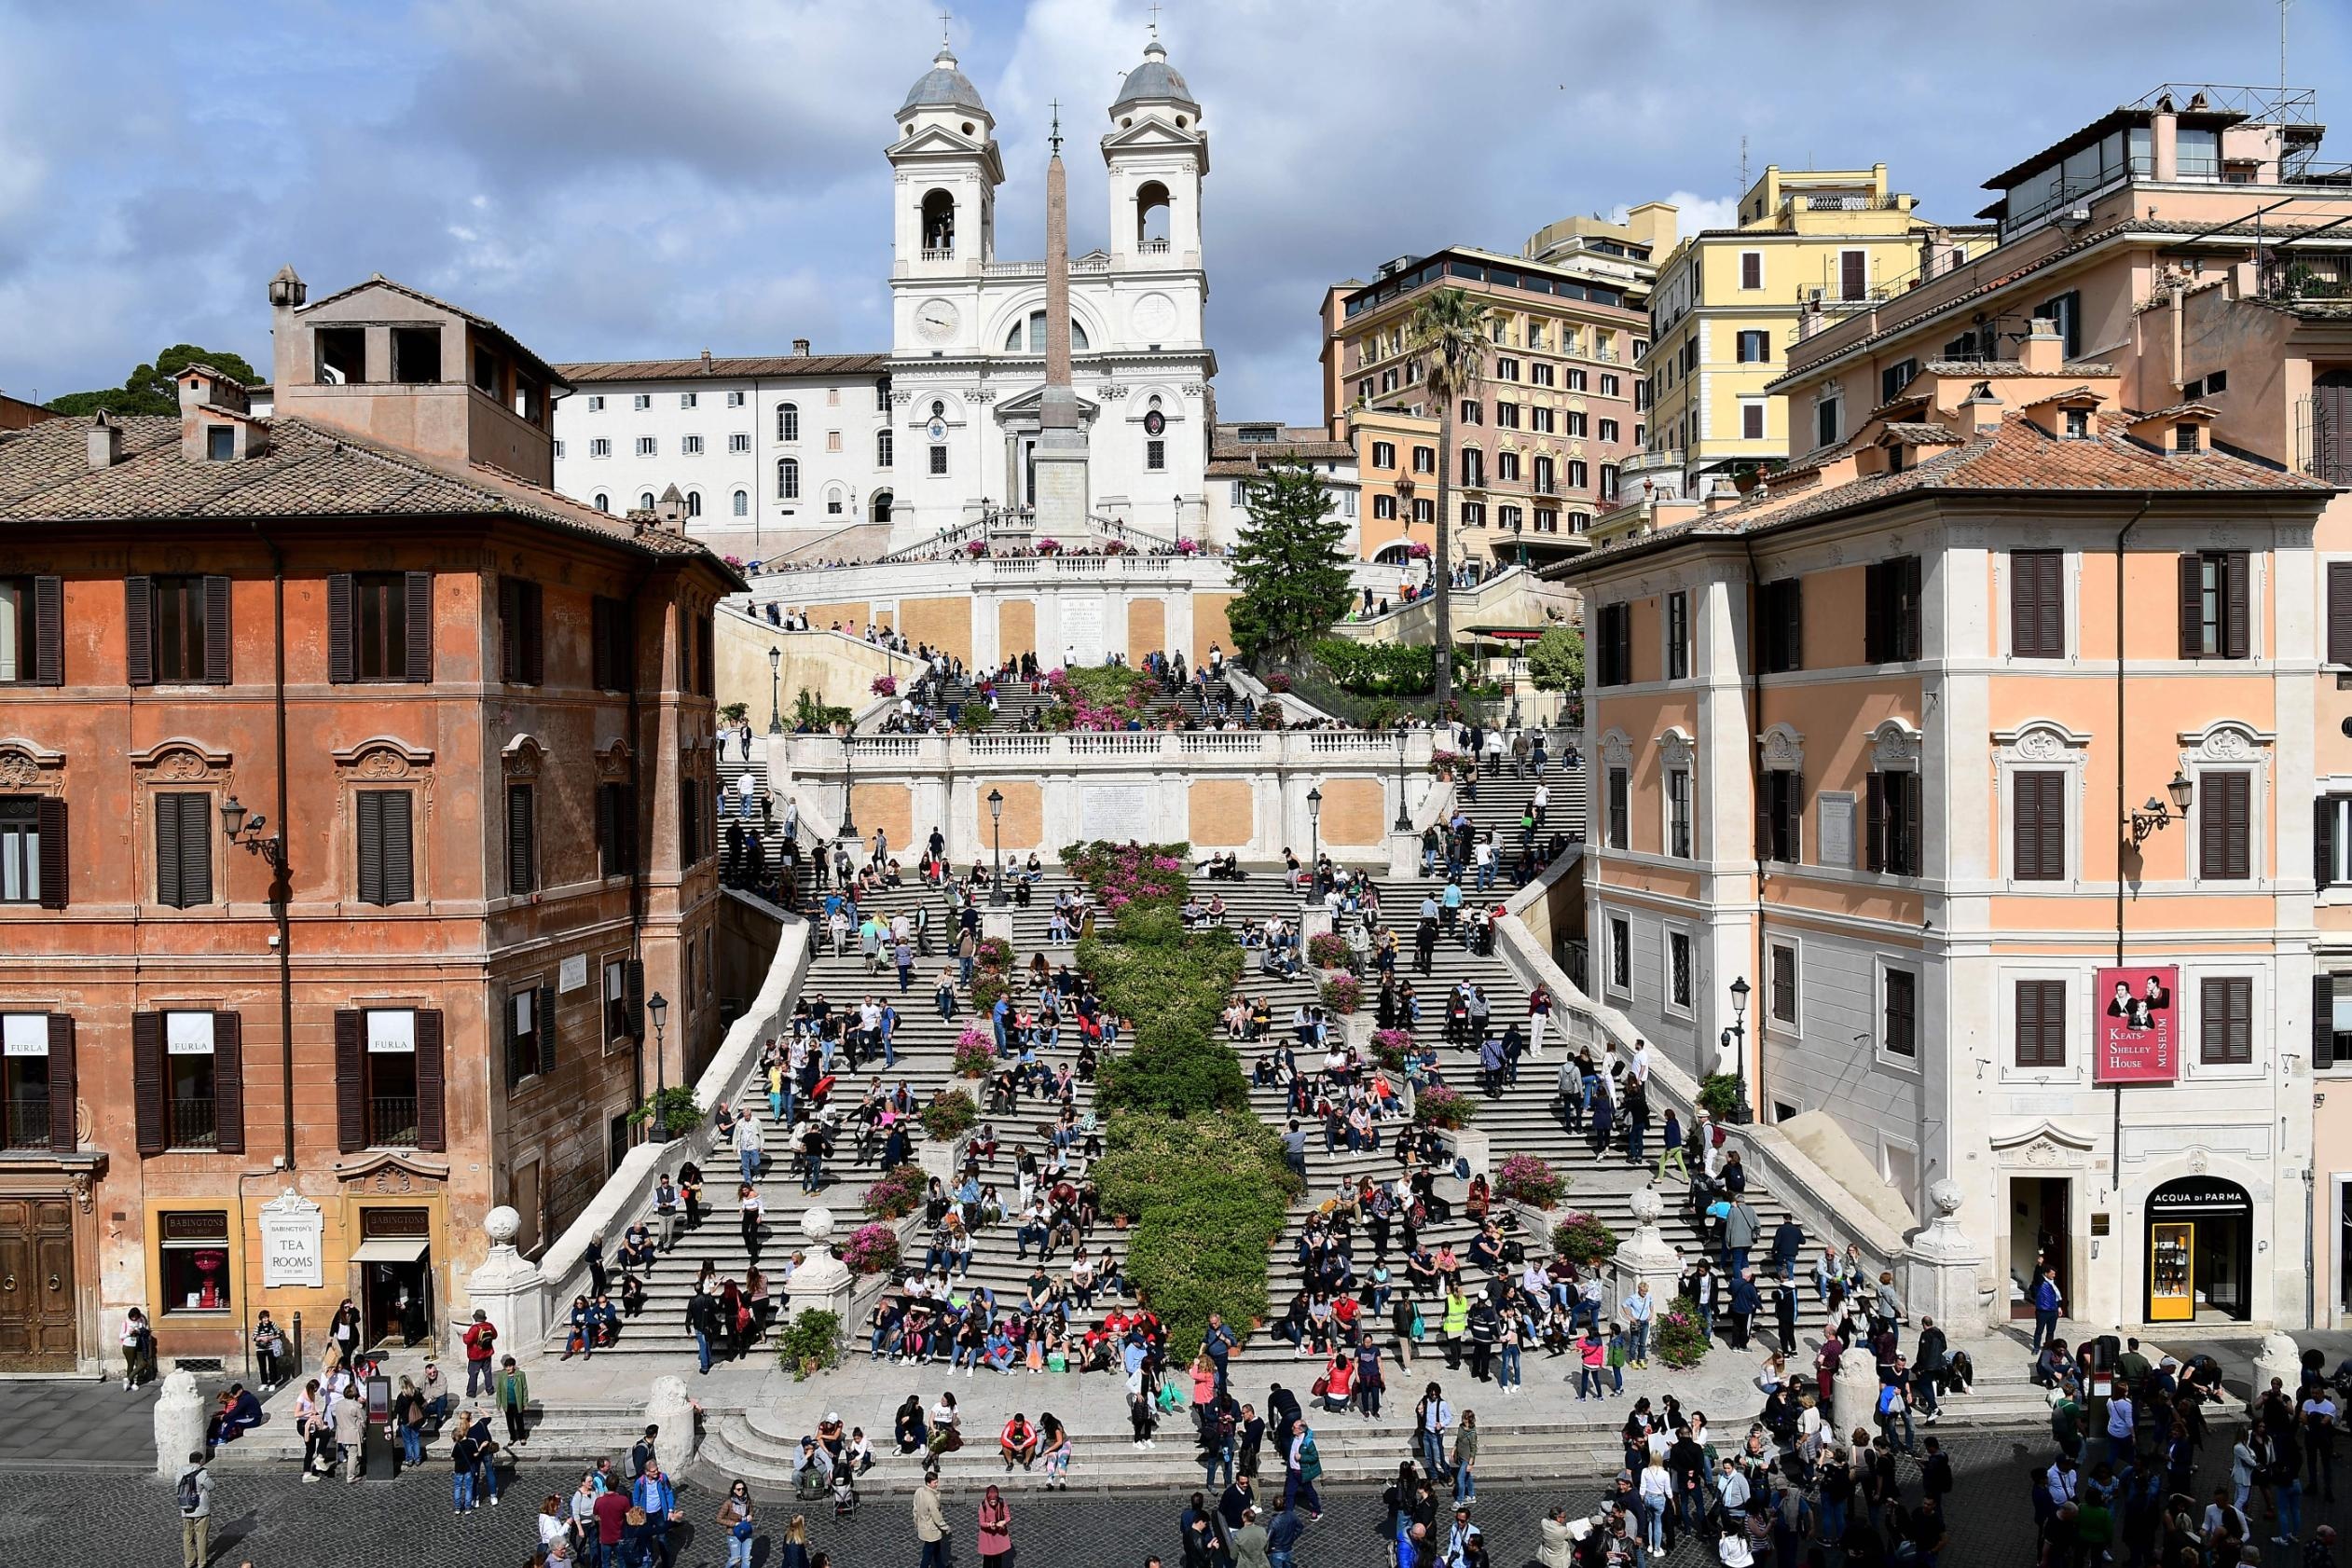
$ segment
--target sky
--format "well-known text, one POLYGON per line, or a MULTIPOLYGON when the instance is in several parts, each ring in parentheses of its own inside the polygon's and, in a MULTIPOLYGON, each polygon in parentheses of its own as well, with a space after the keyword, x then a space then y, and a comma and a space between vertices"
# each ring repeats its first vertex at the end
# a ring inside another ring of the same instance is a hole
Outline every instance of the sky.
MULTIPOLYGON (((891 116, 946 33, 995 117, 1007 172, 997 223, 1000 255, 1040 255, 1048 101, 1064 104, 1075 252, 1104 242, 1108 229, 1099 139, 1122 73, 1140 62, 1151 15, 1131 0, 321 0, 229 5, 0 0, 0 390, 22 398, 113 384, 165 345, 188 340, 268 364, 267 279, 290 261, 320 296, 378 271, 492 317, 549 360, 781 352, 805 337, 821 352, 887 351, 891 116)), ((2278 82, 2277 0, 1996 0, 1926 8, 1873 3, 1541 0, 1163 0, 1160 34, 1202 105, 1212 158, 1202 205, 1220 410, 1229 418, 1318 420, 1318 304, 1327 284, 1451 242, 1511 251, 1549 220, 1666 199, 1691 229, 1726 220, 1748 167, 1888 166, 1930 218, 1966 219, 1983 204, 1982 179, 2162 81, 2278 82)), ((2352 118, 2352 0, 2292 0, 2287 77, 2318 91, 2320 117, 2352 118)), ((2352 163, 2352 128, 2319 156, 2352 163)))

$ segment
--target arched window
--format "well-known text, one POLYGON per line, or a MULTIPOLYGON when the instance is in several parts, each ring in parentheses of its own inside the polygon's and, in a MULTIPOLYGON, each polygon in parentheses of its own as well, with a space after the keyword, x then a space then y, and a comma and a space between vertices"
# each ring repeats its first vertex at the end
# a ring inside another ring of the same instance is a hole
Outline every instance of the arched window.
POLYGON ((796 459, 787 457, 778 460, 777 466, 777 493, 779 500, 797 500, 800 493, 800 466, 796 459))
POLYGON ((777 405, 776 416, 777 440, 786 443, 796 443, 799 438, 799 413, 796 404, 785 403, 777 405))
POLYGON ((870 498, 872 522, 887 525, 891 519, 893 494, 888 488, 875 490, 870 498))
MULTIPOLYGON (((1031 312, 1024 323, 1017 323, 1006 339, 1005 351, 1040 353, 1046 351, 1046 316, 1042 309, 1031 312)), ((1072 352, 1088 352, 1089 339, 1081 323, 1073 316, 1070 324, 1072 352)))
POLYGON ((834 485, 827 487, 824 495, 825 512, 831 516, 839 516, 844 512, 845 497, 842 487, 834 485))
POLYGON ((935 188, 925 195, 921 204, 922 246, 925 259, 951 259, 954 251, 956 205, 954 198, 947 190, 935 188))
POLYGON ((733 516, 741 517, 749 515, 749 498, 747 490, 739 488, 732 493, 731 508, 733 516))
POLYGON ((648 490, 640 493, 638 503, 638 510, 650 512, 654 508, 655 501, 653 492, 648 490))
POLYGON ((1170 197, 1165 186, 1154 180, 1140 186, 1136 194, 1136 249, 1143 254, 1163 254, 1169 249, 1170 228, 1170 197))
POLYGON ((686 516, 690 517, 699 517, 702 514, 702 499, 698 491, 689 491, 686 498, 686 516))
POLYGON ((893 465, 894 450, 894 433, 887 427, 876 431, 875 447, 875 467, 888 469, 893 465))
POLYGON ((597 511, 610 513, 610 498, 608 492, 597 492, 593 498, 593 505, 597 511))

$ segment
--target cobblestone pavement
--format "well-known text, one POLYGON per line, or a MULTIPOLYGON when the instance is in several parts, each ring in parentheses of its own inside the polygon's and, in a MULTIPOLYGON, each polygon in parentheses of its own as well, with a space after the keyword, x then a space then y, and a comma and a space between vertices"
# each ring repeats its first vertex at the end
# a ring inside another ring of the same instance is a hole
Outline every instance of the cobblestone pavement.
MULTIPOLYGON (((502 1506, 460 1519, 450 1515, 446 1472, 434 1466, 387 1486, 303 1485, 291 1473, 227 1473, 215 1488, 214 1562, 232 1568, 357 1568, 395 1562, 418 1568, 512 1568, 528 1563, 536 1536, 532 1515, 538 1499, 574 1484, 571 1474, 534 1474, 526 1465, 502 1506)), ((0 1469, 0 1561, 40 1568, 117 1568, 177 1561, 178 1519, 164 1481, 18 1468, 0 1469)), ((1050 1500, 1013 1500, 1014 1543, 1030 1568, 1139 1568, 1149 1553, 1177 1563, 1176 1518, 1186 1497, 1109 1497, 1076 1492, 1050 1500)), ((1943 1561, 1953 1568, 2027 1568, 2034 1557, 2025 1465, 2047 1459, 2043 1442, 2022 1449, 2006 1437, 1954 1434, 1947 1446, 1958 1474, 1953 1546, 1943 1561)), ((1533 1563, 1541 1515, 1557 1499, 1586 1508, 1599 1496, 1605 1477, 1585 1476, 1547 1486, 1499 1483, 1480 1490, 1475 1510, 1500 1568, 1533 1563)), ((812 1540, 840 1568, 915 1568, 919 1556, 904 1499, 873 1499, 856 1520, 836 1524, 826 1508, 812 1518, 812 1540)), ((1301 1568, 1358 1568, 1382 1561, 1377 1499, 1356 1491, 1327 1496, 1327 1516, 1305 1535, 1297 1558, 1301 1568)), ((718 1568, 726 1551, 710 1520, 717 1498, 708 1488, 688 1487, 681 1497, 688 1522, 702 1528, 678 1535, 674 1568, 718 1568)), ((977 1494, 949 1495, 958 1568, 978 1568, 970 1528, 977 1494)), ((2306 1525, 2347 1522, 2343 1505, 2319 1503, 2309 1508, 2306 1525)), ((1713 1560, 1686 1540, 1671 1559, 1674 1568, 1713 1560)), ((780 1501, 764 1508, 763 1538, 791 1514, 780 1501)), ((2226 1449, 2219 1445, 2204 1479, 2208 1486, 2225 1471, 2226 1449)), ((2293 1568, 2293 1553, 2267 1546, 2270 1568, 2293 1568)), ((761 1540, 756 1563, 768 1568, 777 1561, 772 1543, 761 1540)))

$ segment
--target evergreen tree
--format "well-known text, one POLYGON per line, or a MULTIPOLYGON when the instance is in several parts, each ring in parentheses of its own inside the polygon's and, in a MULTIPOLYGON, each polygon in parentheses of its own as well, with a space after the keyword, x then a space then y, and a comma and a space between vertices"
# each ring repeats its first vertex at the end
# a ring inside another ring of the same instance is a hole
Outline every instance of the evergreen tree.
POLYGON ((1539 690, 1581 692, 1584 681, 1584 646, 1581 627, 1568 625, 1556 625, 1548 627, 1530 648, 1528 662, 1531 681, 1539 690))
POLYGON ((102 408, 117 415, 168 415, 179 412, 177 375, 190 364, 205 364, 249 387, 260 384, 266 378, 242 357, 231 351, 209 350, 183 342, 161 351, 153 362, 138 365, 120 387, 62 394, 44 405, 51 411, 69 416, 89 415, 102 408))
POLYGON ((1286 461, 1268 468, 1259 478, 1246 482, 1245 495, 1250 520, 1229 562, 1240 596, 1229 606, 1228 618, 1239 650, 1254 667, 1293 667, 1300 662, 1309 643, 1329 630, 1349 609, 1353 597, 1343 521, 1336 515, 1330 495, 1309 464, 1286 461))

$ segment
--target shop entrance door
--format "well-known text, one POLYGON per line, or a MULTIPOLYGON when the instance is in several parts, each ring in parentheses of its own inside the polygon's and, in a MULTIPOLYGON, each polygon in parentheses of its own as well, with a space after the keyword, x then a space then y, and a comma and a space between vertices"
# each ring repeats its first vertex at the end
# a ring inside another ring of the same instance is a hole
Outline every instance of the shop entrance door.
POLYGON ((2073 1303, 2069 1250, 2071 1180, 2064 1177, 2012 1177, 2009 1183, 2009 1258, 2011 1318, 2031 1321, 2033 1292, 2043 1266, 2053 1267, 2063 1300, 2070 1309, 2073 1303))
POLYGON ((2198 1176, 2166 1183, 2150 1194, 2146 1206, 2145 1316, 2150 1322, 2244 1321, 2251 1316, 2252 1204, 2243 1186, 2221 1178, 2198 1176))
POLYGON ((385 1207, 361 1210, 362 1242, 351 1259, 361 1272, 360 1302, 367 1342, 373 1347, 407 1346, 430 1341, 436 1316, 430 1245, 430 1211, 416 1207, 385 1207))
POLYGON ((0 1370, 14 1372, 72 1372, 76 1367, 76 1339, 72 1200, 62 1198, 0 1200, 0 1370))

